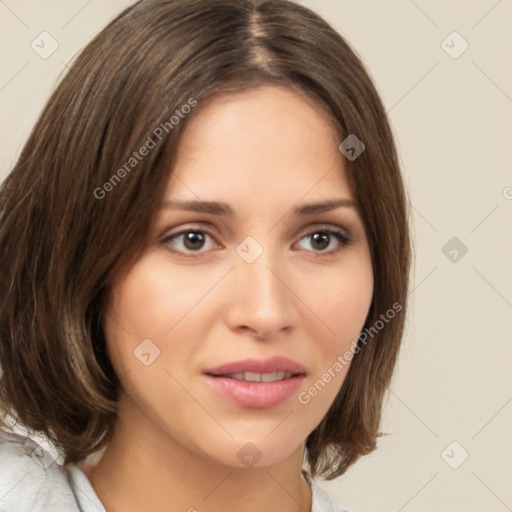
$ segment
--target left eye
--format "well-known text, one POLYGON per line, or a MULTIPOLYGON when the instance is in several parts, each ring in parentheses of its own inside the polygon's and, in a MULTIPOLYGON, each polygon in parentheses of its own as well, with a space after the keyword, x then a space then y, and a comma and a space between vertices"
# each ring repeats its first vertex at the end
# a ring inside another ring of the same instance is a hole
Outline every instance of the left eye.
MULTIPOLYGON (((180 253, 201 253, 206 252, 216 246, 213 236, 207 231, 203 229, 186 229, 165 238, 162 243, 173 246, 172 251, 180 253), (208 248, 207 239, 210 238, 210 247, 208 248), (185 249, 184 251, 178 246, 182 245, 185 249)), ((324 228, 319 229, 317 228, 302 236, 299 242, 309 239, 314 252, 324 254, 333 254, 338 252, 350 244, 351 240, 349 236, 345 232, 324 228)))
POLYGON ((329 229, 316 229, 303 236, 300 241, 310 239, 312 247, 313 246, 317 248, 313 252, 332 254, 339 252, 344 247, 349 245, 351 241, 350 237, 345 232, 329 229), (328 250, 328 249, 332 242, 334 242, 335 247, 328 250))

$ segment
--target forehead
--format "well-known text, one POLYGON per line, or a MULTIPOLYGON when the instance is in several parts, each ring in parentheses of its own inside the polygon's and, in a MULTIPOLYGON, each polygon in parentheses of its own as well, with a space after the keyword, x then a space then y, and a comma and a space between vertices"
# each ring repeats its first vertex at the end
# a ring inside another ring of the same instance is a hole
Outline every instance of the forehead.
POLYGON ((262 206, 265 199, 273 203, 296 203, 305 193, 312 194, 311 198, 320 199, 335 196, 353 197, 347 177, 344 159, 338 149, 339 137, 330 117, 318 102, 308 96, 276 86, 265 86, 245 92, 216 96, 204 105, 198 104, 198 109, 182 131, 166 193, 166 198, 195 199, 213 199, 233 203, 250 204, 257 200, 262 206))

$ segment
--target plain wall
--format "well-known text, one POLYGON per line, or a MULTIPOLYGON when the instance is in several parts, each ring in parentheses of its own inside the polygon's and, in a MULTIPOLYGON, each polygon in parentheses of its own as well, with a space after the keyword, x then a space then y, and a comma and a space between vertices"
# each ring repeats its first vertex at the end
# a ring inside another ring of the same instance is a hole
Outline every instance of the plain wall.
MULTIPOLYGON (((512 307, 512 177, 511 171, 512 121, 512 2, 506 0, 445 1, 441 0, 310 0, 300 2, 322 15, 352 44, 367 66, 385 103, 396 137, 410 195, 416 248, 416 263, 410 294, 412 301, 404 347, 389 398, 382 427, 388 435, 380 439, 378 451, 360 461, 338 480, 320 483, 336 501, 355 512, 512 511, 512 377, 512 307)), ((0 179, 9 172, 41 109, 69 60, 115 15, 133 2, 126 0, 7 0, 0 2, 0 141, 0 179), (45 60, 30 47, 44 30, 58 42, 58 49, 45 60)))

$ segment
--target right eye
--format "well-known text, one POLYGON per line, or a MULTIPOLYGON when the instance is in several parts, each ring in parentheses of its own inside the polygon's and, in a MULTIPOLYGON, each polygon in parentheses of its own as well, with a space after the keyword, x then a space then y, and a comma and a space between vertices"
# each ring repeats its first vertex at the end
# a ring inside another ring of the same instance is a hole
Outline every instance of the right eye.
MULTIPOLYGON (((208 251, 208 247, 205 251, 200 250, 209 245, 206 240, 210 237, 213 241, 213 235, 208 230, 196 228, 186 228, 188 229, 183 229, 176 233, 171 234, 165 237, 162 241, 162 243, 173 251, 187 256, 195 253, 200 254, 208 251)), ((215 247, 215 243, 210 243, 211 248, 215 247)))

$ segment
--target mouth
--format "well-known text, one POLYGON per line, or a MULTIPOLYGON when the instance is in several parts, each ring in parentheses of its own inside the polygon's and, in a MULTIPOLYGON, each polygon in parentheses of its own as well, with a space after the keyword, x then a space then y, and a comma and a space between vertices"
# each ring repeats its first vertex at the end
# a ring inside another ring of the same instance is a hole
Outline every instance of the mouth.
POLYGON ((252 382, 267 382, 265 383, 280 381, 296 376, 292 373, 279 370, 281 371, 276 371, 267 373, 249 372, 235 373, 223 375, 218 375, 208 374, 214 377, 220 377, 234 379, 239 381, 252 382))
POLYGON ((250 359, 228 363, 208 370, 203 373, 207 381, 220 396, 243 407, 262 409, 275 407, 289 399, 297 392, 306 374, 304 366, 287 358, 275 357, 264 360, 258 360, 250 359))
POLYGON ((247 359, 230 362, 207 370, 204 373, 214 376, 234 376, 241 380, 240 375, 248 375, 248 379, 242 380, 249 380, 256 377, 253 375, 260 375, 266 378, 281 379, 288 374, 297 375, 306 374, 306 369, 302 364, 287 358, 279 356, 273 357, 261 360, 257 359, 247 359))

